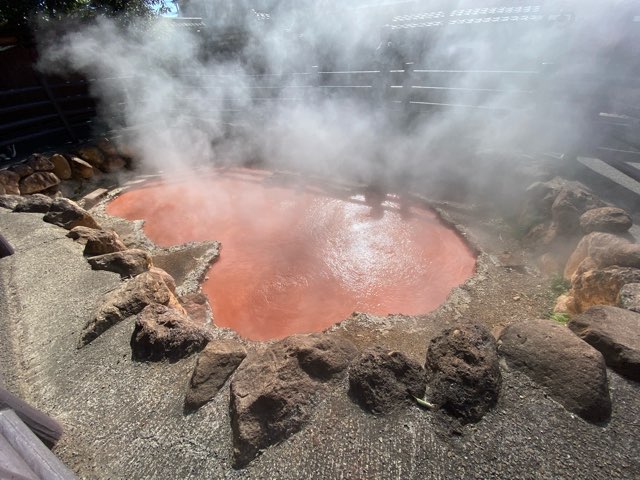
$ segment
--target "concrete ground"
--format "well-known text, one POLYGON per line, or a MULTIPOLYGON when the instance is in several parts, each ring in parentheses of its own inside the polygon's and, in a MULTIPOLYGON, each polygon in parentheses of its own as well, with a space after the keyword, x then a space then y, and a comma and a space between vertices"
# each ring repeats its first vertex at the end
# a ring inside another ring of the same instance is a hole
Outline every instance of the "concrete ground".
MULTIPOLYGON (((530 479, 640 479, 640 385, 609 372, 613 409, 611 421, 605 426, 594 426, 567 412, 526 377, 503 369, 503 389, 498 406, 477 424, 460 428, 443 414, 426 412, 417 406, 385 417, 375 417, 363 412, 347 398, 345 383, 318 401, 310 425, 283 443, 270 448, 242 471, 231 468, 232 446, 228 414, 229 390, 224 387, 214 400, 189 417, 182 413, 184 392, 196 358, 191 358, 174 363, 140 363, 132 361, 129 342, 133 326, 133 318, 114 327, 83 349, 76 348, 80 330, 96 309, 104 295, 120 283, 118 275, 102 271, 92 271, 82 255, 82 247, 65 237, 66 230, 42 222, 40 214, 15 214, 0 208, 0 231, 16 249, 15 255, 0 260, 0 365, 7 388, 62 422, 67 432, 53 451, 82 479, 424 479, 476 478, 530 479)), ((456 301, 425 317, 381 319, 355 317, 335 328, 354 340, 366 336, 361 344, 380 343, 403 350, 422 362, 430 337, 459 311, 481 311, 511 319, 524 307, 503 300, 520 281, 522 289, 540 287, 540 279, 524 270, 497 274, 498 267, 488 265, 467 288, 455 294, 456 301), (482 304, 496 298, 495 310, 482 310, 482 304)), ((522 320, 534 313, 521 313, 522 320)))

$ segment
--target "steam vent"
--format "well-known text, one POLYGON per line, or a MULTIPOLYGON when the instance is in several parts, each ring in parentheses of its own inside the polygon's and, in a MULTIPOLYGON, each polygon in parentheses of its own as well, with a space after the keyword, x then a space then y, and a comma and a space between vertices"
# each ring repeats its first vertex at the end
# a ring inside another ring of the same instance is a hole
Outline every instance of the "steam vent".
POLYGON ((56 2, 20 2, 0 14, 0 356, 0 479, 187 479, 379 480, 394 479, 561 479, 624 480, 640 478, 640 59, 640 3, 631 0, 527 3, 513 0, 312 1, 141 0, 134 2, 60 0, 56 2))

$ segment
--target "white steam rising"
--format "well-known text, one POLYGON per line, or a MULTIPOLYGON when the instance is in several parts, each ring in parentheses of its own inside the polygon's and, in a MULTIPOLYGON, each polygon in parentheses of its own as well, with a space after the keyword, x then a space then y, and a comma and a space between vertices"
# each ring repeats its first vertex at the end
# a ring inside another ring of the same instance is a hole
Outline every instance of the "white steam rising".
POLYGON ((273 167, 347 176, 367 182, 419 182, 447 164, 458 162, 467 153, 478 149, 544 151, 560 140, 568 150, 582 139, 586 114, 598 109, 609 68, 602 59, 626 40, 627 33, 612 18, 628 19, 634 3, 626 0, 565 2, 565 8, 542 1, 528 6, 469 8, 469 2, 446 2, 446 8, 430 6, 433 2, 414 1, 391 7, 350 9, 337 7, 331 2, 316 2, 305 8, 294 2, 272 2, 270 19, 251 12, 252 2, 199 2, 189 2, 197 13, 204 13, 208 34, 192 33, 159 20, 154 25, 122 29, 106 18, 41 46, 42 69, 74 69, 93 79, 92 92, 100 101, 100 115, 109 128, 127 133, 124 137, 146 163, 168 169, 205 161, 221 164, 238 164, 258 158, 273 167), (234 54, 220 54, 215 38, 235 36, 242 47, 234 54), (402 72, 406 67, 416 70, 409 82, 402 72), (322 74, 326 72, 366 71, 362 73, 322 74), (360 88, 340 88, 348 83, 360 88))

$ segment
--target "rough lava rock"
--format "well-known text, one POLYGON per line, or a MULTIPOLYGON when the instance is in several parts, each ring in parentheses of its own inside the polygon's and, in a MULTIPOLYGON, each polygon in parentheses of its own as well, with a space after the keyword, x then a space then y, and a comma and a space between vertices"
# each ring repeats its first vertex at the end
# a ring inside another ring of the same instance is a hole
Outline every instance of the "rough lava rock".
POLYGON ((20 195, 20 190, 19 185, 20 175, 10 170, 0 170, 0 186, 3 194, 16 195, 20 195))
POLYGON ((365 410, 374 414, 386 414, 404 406, 415 405, 415 397, 420 398, 424 396, 426 386, 425 371, 419 363, 409 358, 402 352, 388 350, 381 347, 376 347, 362 353, 352 364, 349 370, 349 395, 365 410))
POLYGON ((502 380, 500 372, 495 339, 484 325, 468 322, 462 322, 443 331, 431 340, 427 352, 425 366, 427 376, 428 396, 433 403, 466 423, 479 421, 498 401, 502 380))
POLYGON ((638 313, 612 306, 594 306, 578 316, 571 319, 568 326, 575 334, 600 352, 609 366, 621 374, 636 381, 640 381, 640 314, 638 313))
POLYGON ((238 340, 220 340, 209 342, 199 355, 191 377, 185 399, 184 408, 188 413, 196 410, 214 398, 217 393, 231 375, 238 367, 247 355, 246 349, 238 340))
POLYGON ((92 256, 123 251, 127 248, 115 231, 89 228, 90 227, 79 226, 71 229, 67 236, 75 240, 79 243, 85 245, 84 251, 84 255, 92 256))
POLYGON ((575 276, 572 282, 571 288, 567 294, 571 299, 570 303, 574 309, 571 313, 581 313, 590 307, 596 305, 616 305, 621 288, 625 285, 631 283, 640 283, 640 269, 628 267, 622 267, 613 266, 598 270, 590 270, 582 274, 575 276))
POLYGON ((119 274, 123 277, 133 277, 149 270, 152 265, 151 256, 147 251, 136 249, 129 249, 97 256, 87 259, 93 270, 105 270, 115 272, 119 274))
POLYGON ((26 160, 26 165, 31 168, 33 172, 50 172, 54 170, 55 166, 46 156, 42 154, 34 153, 26 160))
POLYGON ((0 195, 0 207, 5 208, 11 210, 15 210, 16 206, 24 201, 24 197, 19 195, 9 194, 0 195))
POLYGON ((617 305, 622 308, 636 312, 640 314, 640 283, 630 283, 623 286, 620 290, 617 301, 617 305))
POLYGON ((165 284, 174 295, 176 294, 176 284, 175 280, 169 273, 162 269, 154 266, 151 266, 149 269, 150 272, 155 274, 162 278, 165 284))
POLYGON ((260 451, 289 437, 303 428, 311 416, 315 399, 324 389, 327 381, 342 377, 348 364, 358 350, 348 341, 337 336, 322 334, 292 336, 272 344, 263 351, 250 353, 237 370, 231 381, 231 394, 230 411, 234 450, 234 468, 242 468, 258 455, 260 451), (310 352, 324 359, 311 362, 312 368, 303 369, 301 364, 309 360, 310 352), (325 365, 328 371, 322 372, 317 369, 325 365))
POLYGON ((143 361, 158 361, 166 359, 175 361, 186 357, 203 349, 211 338, 210 332, 198 325, 181 312, 161 304, 150 304, 144 308, 136 320, 134 331, 131 338, 132 357, 136 360, 143 361))
POLYGON ((119 322, 142 311, 149 304, 169 304, 173 296, 160 276, 146 272, 126 282, 118 288, 107 295, 105 301, 98 311, 94 318, 87 323, 83 330, 79 344, 80 348, 91 342, 109 328, 119 322))
POLYGON ((60 180, 54 173, 47 171, 39 171, 21 179, 19 183, 20 193, 23 195, 41 192, 59 184, 60 180))
POLYGON ((71 200, 64 198, 58 198, 53 201, 49 210, 43 218, 44 222, 52 223, 68 230, 81 226, 84 227, 99 229, 100 227, 91 215, 71 200))
POLYGON ((45 195, 41 194, 34 194, 30 195, 21 197, 22 199, 16 206, 13 210, 14 212, 39 213, 44 213, 48 212, 54 200, 45 195))
POLYGON ((24 161, 13 165, 8 168, 8 170, 17 174, 19 178, 22 178, 32 174, 35 171, 24 161))
POLYGON ((515 323, 504 329, 499 340, 499 352, 505 359, 509 367, 522 372, 547 390, 550 396, 570 411, 589 421, 598 423, 608 420, 611 414, 611 402, 609 394, 606 366, 602 355, 595 349, 575 336, 564 326, 549 320, 539 319, 515 323))
POLYGON ((615 207, 602 207, 589 210, 582 214, 579 220, 583 232, 588 233, 596 231, 600 232, 617 233, 623 233, 627 231, 631 228, 633 222, 631 216, 623 209, 615 207))

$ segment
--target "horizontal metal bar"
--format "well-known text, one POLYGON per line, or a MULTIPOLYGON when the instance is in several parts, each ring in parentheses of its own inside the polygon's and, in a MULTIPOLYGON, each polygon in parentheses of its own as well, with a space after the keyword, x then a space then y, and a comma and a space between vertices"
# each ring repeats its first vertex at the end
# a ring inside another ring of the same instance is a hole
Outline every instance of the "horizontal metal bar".
POLYGON ((47 105, 53 107, 53 106, 49 100, 44 100, 42 101, 34 102, 23 104, 16 105, 9 107, 0 108, 0 114, 9 113, 27 109, 32 108, 39 107, 47 105))
POLYGON ((27 87, 15 89, 4 90, 0 90, 0 95, 4 96, 7 95, 21 94, 39 91, 43 90, 41 86, 35 86, 31 87, 27 87))
POLYGON ((35 123, 46 120, 57 118, 57 114, 49 114, 35 117, 31 117, 27 119, 13 122, 9 123, 0 124, 0 130, 5 130, 9 129, 23 126, 35 123))
POLYGON ((62 132, 66 130, 63 126, 59 128, 51 129, 41 131, 27 135, 22 136, 0 141, 0 147, 13 144, 18 143, 40 137, 55 133, 62 132))

